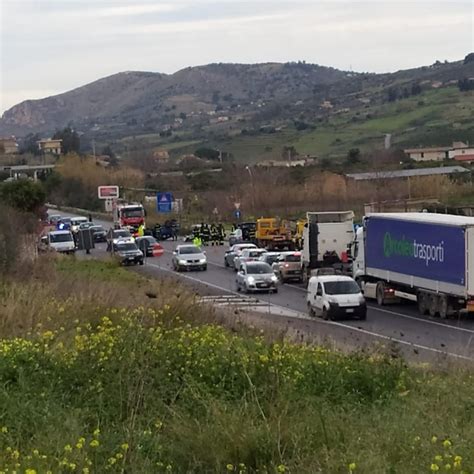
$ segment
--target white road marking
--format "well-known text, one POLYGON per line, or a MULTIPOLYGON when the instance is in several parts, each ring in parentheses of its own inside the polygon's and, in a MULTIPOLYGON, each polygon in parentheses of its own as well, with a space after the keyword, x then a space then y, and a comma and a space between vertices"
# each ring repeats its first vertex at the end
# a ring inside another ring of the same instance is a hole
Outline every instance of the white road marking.
MULTIPOLYGON (((288 312, 287 318, 309 320, 318 323, 342 327, 350 330, 392 342, 395 342, 407 346, 440 354, 467 361, 474 362, 474 358, 458 354, 445 351, 431 347, 413 343, 382 334, 370 331, 342 323, 338 322, 315 319, 303 313, 285 308, 279 305, 269 303, 270 306, 284 310, 288 312)), ((147 265, 152 266, 166 272, 172 273, 181 278, 184 278, 212 288, 221 290, 235 295, 240 297, 239 293, 211 283, 205 282, 197 278, 184 274, 177 275, 174 271, 152 263, 147 263, 147 265)))
POLYGON ((469 329, 455 326, 448 324, 434 321, 425 319, 426 318, 420 317, 412 316, 381 308, 377 306, 372 305, 368 305, 368 308, 372 308, 378 311, 398 316, 403 318, 410 319, 420 322, 428 323, 446 328, 465 332, 469 333, 474 334, 474 330, 469 329))

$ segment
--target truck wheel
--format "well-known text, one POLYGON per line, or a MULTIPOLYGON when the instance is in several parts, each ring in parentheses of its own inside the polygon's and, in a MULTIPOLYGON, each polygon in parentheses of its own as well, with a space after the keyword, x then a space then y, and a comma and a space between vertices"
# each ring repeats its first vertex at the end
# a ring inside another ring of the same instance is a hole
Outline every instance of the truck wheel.
POLYGON ((328 313, 326 308, 323 308, 322 311, 322 319, 324 320, 328 320, 329 318, 328 313))
POLYGON ((441 319, 445 319, 448 317, 449 313, 448 297, 445 295, 440 295, 438 299, 438 307, 439 315, 441 319))
POLYGON ((385 292, 385 284, 382 282, 378 282, 376 288, 376 297, 377 303, 379 306, 383 306, 385 303, 385 296, 384 298, 385 292))
POLYGON ((438 315, 439 311, 438 296, 436 295, 429 295, 428 302, 428 308, 429 314, 431 317, 435 317, 438 315))
POLYGON ((419 292, 417 296, 418 310, 420 315, 426 315, 427 311, 428 311, 427 302, 427 296, 424 292, 419 292))

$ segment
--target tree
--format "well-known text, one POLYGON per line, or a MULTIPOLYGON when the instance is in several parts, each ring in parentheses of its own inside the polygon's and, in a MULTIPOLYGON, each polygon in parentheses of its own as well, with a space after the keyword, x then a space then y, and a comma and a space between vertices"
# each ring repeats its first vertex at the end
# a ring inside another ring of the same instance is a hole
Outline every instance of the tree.
POLYGON ((36 134, 30 133, 24 139, 20 145, 19 150, 21 154, 29 153, 35 155, 39 155, 40 151, 37 143, 41 138, 39 134, 35 133, 36 134))
POLYGON ((46 193, 42 186, 38 183, 27 180, 19 180, 0 184, 0 200, 5 204, 20 211, 34 213, 38 213, 45 204, 46 197, 46 193))
POLYGON ((102 155, 106 155, 110 158, 109 159, 110 166, 117 166, 118 164, 118 160, 116 155, 112 149, 110 145, 106 145, 106 146, 102 148, 101 153, 102 155))
POLYGON ((220 155, 219 151, 212 148, 206 147, 199 147, 194 153, 194 155, 202 159, 212 160, 216 161, 219 160, 220 155))
POLYGON ((68 153, 73 152, 79 153, 80 149, 80 139, 78 133, 69 127, 67 127, 60 131, 56 131, 52 138, 55 139, 62 139, 62 150, 64 154, 68 153))
POLYGON ((361 156, 361 154, 359 148, 353 148, 349 150, 347 157, 347 162, 351 164, 355 164, 360 162, 361 156))

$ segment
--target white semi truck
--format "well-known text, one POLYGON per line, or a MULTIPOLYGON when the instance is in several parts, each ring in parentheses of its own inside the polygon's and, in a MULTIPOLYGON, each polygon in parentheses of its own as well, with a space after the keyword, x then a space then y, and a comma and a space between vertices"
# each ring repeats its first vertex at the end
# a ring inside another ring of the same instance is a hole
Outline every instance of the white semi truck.
POLYGON ((303 270, 303 278, 306 282, 311 275, 312 270, 324 267, 332 267, 344 271, 350 269, 344 257, 354 239, 354 215, 353 211, 339 211, 335 212, 307 212, 307 221, 303 230, 302 260, 303 270))
POLYGON ((432 316, 439 316, 443 318, 461 311, 474 311, 474 218, 470 217, 419 212, 421 213, 390 213, 370 214, 364 218, 363 226, 357 229, 356 237, 351 247, 353 262, 353 276, 361 287, 366 298, 374 298, 380 306, 406 299, 417 303, 420 314, 428 313, 432 316))

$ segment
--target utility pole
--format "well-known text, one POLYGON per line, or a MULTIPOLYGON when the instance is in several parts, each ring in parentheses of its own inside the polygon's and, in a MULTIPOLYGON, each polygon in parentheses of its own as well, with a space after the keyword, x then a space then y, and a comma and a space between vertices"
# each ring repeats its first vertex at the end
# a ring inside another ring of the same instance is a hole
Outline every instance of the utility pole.
POLYGON ((97 162, 96 155, 95 144, 95 140, 93 137, 92 142, 92 147, 94 160, 97 162))

